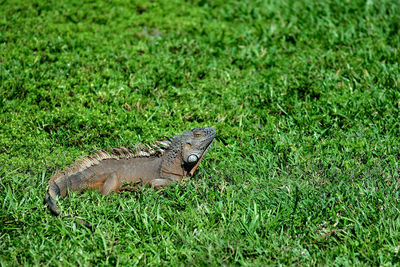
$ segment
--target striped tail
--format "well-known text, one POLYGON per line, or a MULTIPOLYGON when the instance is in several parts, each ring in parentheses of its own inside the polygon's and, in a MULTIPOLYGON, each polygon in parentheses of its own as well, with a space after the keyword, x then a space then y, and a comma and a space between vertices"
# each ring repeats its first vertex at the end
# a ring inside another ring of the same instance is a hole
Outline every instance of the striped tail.
POLYGON ((73 218, 75 219, 84 226, 88 228, 89 230, 94 231, 95 227, 89 223, 77 217, 75 217, 71 215, 62 215, 62 213, 57 205, 57 203, 56 198, 61 197, 59 185, 54 181, 50 183, 49 188, 46 193, 45 196, 44 200, 44 204, 48 204, 47 205, 51 213, 55 216, 61 216, 64 218, 73 218))
POLYGON ((61 214, 61 213, 57 205, 56 197, 60 197, 60 189, 56 182, 55 183, 54 181, 50 183, 49 188, 46 193, 45 196, 44 203, 47 204, 49 209, 53 215, 58 216, 61 214))

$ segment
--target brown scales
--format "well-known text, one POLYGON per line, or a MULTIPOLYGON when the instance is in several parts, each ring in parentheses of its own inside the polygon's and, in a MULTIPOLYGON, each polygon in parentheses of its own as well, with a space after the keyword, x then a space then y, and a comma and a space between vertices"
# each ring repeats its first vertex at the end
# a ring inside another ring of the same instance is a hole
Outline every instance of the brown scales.
MULTIPOLYGON (((99 150, 95 152, 94 156, 85 156, 69 167, 56 173, 49 181, 49 187, 45 197, 45 201, 53 215, 60 215, 60 211, 57 205, 57 198, 62 198, 67 196, 67 191, 80 191, 88 189, 95 189, 104 195, 125 189, 124 183, 143 184, 147 184, 156 188, 160 188, 179 181, 188 176, 192 176, 210 147, 215 137, 216 133, 214 129, 210 127, 203 128, 195 128, 171 139, 157 141, 158 145, 148 146, 140 144, 133 149, 129 149, 124 147, 114 148, 108 152, 104 150, 99 150)), ((80 220, 86 226, 91 228, 90 224, 80 220)))
POLYGON ((156 156, 160 153, 161 155, 165 150, 171 144, 169 140, 157 140, 156 142, 162 146, 157 145, 153 145, 151 148, 149 145, 139 144, 133 149, 125 148, 127 147, 111 148, 110 152, 101 149, 94 151, 94 155, 87 155, 80 158, 75 161, 75 163, 69 166, 62 170, 58 170, 54 175, 49 181, 49 184, 57 179, 62 176, 69 176, 75 174, 84 170, 92 166, 100 164, 103 160, 110 159, 117 159, 115 160, 124 159, 145 157, 156 156))

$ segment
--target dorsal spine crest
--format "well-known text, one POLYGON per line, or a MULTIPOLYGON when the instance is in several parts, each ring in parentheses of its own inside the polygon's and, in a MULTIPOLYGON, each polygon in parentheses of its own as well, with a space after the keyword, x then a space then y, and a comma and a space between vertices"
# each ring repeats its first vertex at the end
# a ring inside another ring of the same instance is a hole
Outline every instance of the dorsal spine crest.
POLYGON ((72 175, 85 170, 90 167, 100 164, 103 160, 114 159, 118 160, 123 159, 137 158, 154 156, 157 157, 162 156, 165 151, 170 147, 171 143, 170 141, 161 141, 157 140, 157 143, 163 144, 160 146, 155 144, 151 146, 139 143, 132 149, 124 147, 115 148, 111 148, 109 152, 105 150, 101 149, 94 151, 93 155, 84 156, 80 158, 72 165, 61 171, 57 171, 49 182, 50 183, 60 177, 68 175, 72 175))

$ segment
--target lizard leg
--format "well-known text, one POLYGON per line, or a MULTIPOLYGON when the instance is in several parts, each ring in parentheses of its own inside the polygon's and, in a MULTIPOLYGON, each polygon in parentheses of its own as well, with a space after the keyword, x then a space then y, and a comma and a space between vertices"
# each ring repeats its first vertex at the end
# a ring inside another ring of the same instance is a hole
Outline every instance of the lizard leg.
POLYGON ((174 182, 174 181, 167 179, 155 179, 150 181, 150 185, 156 188, 157 189, 159 189, 170 184, 174 182))
POLYGON ((120 187, 120 183, 118 178, 116 174, 115 173, 111 173, 104 183, 101 192, 102 195, 106 195, 112 192, 118 191, 118 190, 120 187))
POLYGON ((140 187, 136 186, 125 186, 120 188, 119 187, 118 191, 133 191, 138 189, 140 187))

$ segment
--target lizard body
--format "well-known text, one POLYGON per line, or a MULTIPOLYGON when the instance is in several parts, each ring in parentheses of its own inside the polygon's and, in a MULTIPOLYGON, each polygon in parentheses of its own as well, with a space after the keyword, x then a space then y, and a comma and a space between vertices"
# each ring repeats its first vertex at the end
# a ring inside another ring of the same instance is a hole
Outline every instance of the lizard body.
MULTIPOLYGON (((158 141, 161 146, 145 147, 138 147, 135 151, 124 148, 114 149, 109 153, 103 150, 98 151, 96 155, 87 157, 63 171, 55 174, 49 182, 49 186, 45 198, 45 202, 48 206, 51 212, 56 216, 60 215, 60 211, 57 206, 56 199, 66 197, 68 191, 81 191, 89 189, 93 189, 98 191, 104 195, 122 190, 125 183, 133 183, 148 184, 156 188, 160 188, 168 185, 172 183, 181 181, 184 177, 192 176, 215 138, 216 133, 214 129, 210 127, 193 129, 166 141, 158 141)), ((89 228, 90 225, 82 221, 89 228)))

